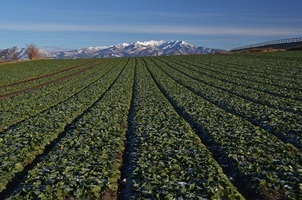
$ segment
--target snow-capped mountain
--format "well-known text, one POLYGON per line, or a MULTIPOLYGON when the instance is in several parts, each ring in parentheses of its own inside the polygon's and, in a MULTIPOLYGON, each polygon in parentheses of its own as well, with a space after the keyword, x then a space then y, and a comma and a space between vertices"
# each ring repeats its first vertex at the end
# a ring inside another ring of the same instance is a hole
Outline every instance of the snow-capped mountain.
MULTIPOLYGON (((207 54, 219 52, 224 50, 201 47, 197 47, 188 43, 184 41, 168 41, 170 42, 162 41, 156 41, 153 40, 149 41, 143 41, 145 42, 138 41, 130 44, 126 43, 123 43, 111 46, 100 46, 84 48, 69 51, 51 52, 44 49, 39 49, 40 55, 45 58, 63 59, 86 58, 93 58, 116 57, 122 57, 145 56, 150 56, 171 55, 194 54, 207 54)), ((23 49, 18 49, 19 54, 18 57, 21 60, 29 59, 25 48, 21 48, 23 49)))
POLYGON ((145 41, 143 42, 139 41, 130 44, 126 43, 119 44, 107 47, 100 47, 102 48, 97 47, 93 48, 93 47, 86 48, 69 51, 58 52, 52 53, 54 58, 62 59, 67 58, 92 58, 115 57, 121 57, 144 56, 149 56, 170 55, 193 54, 204 54, 215 53, 222 50, 202 47, 197 47, 188 43, 184 41, 172 41, 168 42, 162 41, 156 41, 152 40, 150 41, 145 41))
POLYGON ((101 46, 96 46, 98 47, 94 47, 82 48, 78 49, 69 51, 53 52, 51 57, 60 59, 69 58, 94 58, 95 56, 94 57, 95 52, 108 48, 109 47, 101 46))

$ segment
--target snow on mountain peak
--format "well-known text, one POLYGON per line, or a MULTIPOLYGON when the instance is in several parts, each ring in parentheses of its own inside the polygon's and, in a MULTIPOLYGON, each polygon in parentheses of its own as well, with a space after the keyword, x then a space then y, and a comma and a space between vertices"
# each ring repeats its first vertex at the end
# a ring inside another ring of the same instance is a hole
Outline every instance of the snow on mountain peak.
POLYGON ((99 46, 95 47, 88 47, 89 50, 100 50, 108 48, 108 46, 99 46))
POLYGON ((129 44, 127 43, 120 43, 122 44, 115 45, 115 47, 122 48, 127 47, 125 46, 129 46, 129 44))
POLYGON ((179 45, 189 46, 194 47, 194 45, 190 45, 192 44, 185 42, 187 41, 181 41, 178 40, 170 42, 173 43, 176 45, 176 44, 179 45))
POLYGON ((161 40, 162 41, 149 40, 151 41, 146 41, 142 42, 138 41, 133 44, 135 44, 145 46, 158 46, 163 44, 164 43, 166 42, 161 40))
POLYGON ((190 46, 194 46, 184 41, 181 41, 181 44, 183 45, 190 46))

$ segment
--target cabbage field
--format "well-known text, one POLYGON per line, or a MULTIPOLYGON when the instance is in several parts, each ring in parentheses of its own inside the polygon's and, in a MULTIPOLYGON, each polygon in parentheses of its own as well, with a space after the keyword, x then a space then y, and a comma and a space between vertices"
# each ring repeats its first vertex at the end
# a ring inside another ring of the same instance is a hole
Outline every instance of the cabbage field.
POLYGON ((302 199, 302 52, 298 51, 288 52, 205 55, 194 55, 93 59, 55 60, 39 60, 0 64, 0 199, 275 199, 302 199))

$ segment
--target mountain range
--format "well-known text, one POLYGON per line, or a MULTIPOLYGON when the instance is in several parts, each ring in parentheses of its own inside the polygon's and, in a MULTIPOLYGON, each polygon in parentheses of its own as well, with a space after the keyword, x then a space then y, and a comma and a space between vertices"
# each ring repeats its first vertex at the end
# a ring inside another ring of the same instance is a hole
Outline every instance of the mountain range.
MULTIPOLYGON (((130 44, 126 43, 119 44, 111 46, 100 46, 94 47, 80 48, 75 50, 55 52, 50 52, 44 49, 38 49, 42 57, 57 59, 64 59, 87 58, 93 58, 116 57, 122 57, 145 56, 175 55, 192 54, 207 54, 216 53, 224 50, 218 49, 209 48, 201 47, 197 47, 188 43, 184 41, 178 41, 180 40, 165 42, 167 41, 156 41, 152 40, 142 42, 138 41, 130 44)), ((19 53, 19 59, 23 60, 28 58, 25 47, 22 49, 18 49, 19 53)))

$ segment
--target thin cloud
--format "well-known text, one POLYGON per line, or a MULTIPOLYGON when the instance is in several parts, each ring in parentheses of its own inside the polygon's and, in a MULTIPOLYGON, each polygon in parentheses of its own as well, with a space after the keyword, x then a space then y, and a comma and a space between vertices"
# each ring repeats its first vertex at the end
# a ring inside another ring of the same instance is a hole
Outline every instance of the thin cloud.
POLYGON ((207 27, 199 26, 180 26, 158 25, 75 25, 53 24, 0 24, 0 30, 19 31, 25 31, 48 32, 95 32, 106 33, 110 32, 119 33, 134 33, 157 34, 169 34, 192 35, 220 35, 261 36, 267 36, 298 35, 302 32, 302 28, 280 28, 272 27, 266 28, 260 27, 250 27, 246 28, 242 27, 217 27, 205 26, 207 27))

